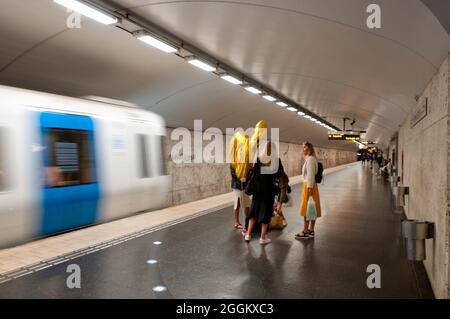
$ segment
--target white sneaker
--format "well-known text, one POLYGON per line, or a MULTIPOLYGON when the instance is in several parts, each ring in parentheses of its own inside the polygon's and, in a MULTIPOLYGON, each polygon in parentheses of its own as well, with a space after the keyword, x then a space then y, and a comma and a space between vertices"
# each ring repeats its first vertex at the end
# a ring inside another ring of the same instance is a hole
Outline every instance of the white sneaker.
POLYGON ((249 242, 251 240, 251 236, 249 235, 245 235, 244 240, 245 238, 245 241, 249 242))
POLYGON ((260 241, 259 241, 261 245, 263 245, 267 244, 271 242, 271 239, 268 238, 264 239, 261 238, 260 241))

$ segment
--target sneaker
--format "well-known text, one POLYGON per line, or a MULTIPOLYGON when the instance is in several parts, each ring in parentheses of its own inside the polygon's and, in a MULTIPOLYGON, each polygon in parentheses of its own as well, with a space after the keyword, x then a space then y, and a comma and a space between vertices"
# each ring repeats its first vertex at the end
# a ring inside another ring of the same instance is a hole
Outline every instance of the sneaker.
POLYGON ((271 241, 272 240, 268 238, 264 239, 261 238, 259 242, 260 242, 261 245, 269 244, 271 241))
POLYGON ((251 240, 251 236, 249 235, 245 235, 244 240, 245 238, 245 241, 249 242, 251 240))
POLYGON ((243 228, 241 233, 243 238, 244 237, 246 236, 247 230, 244 228, 243 228))
POLYGON ((303 232, 298 233, 295 235, 295 239, 303 240, 304 239, 308 239, 310 238, 309 233, 310 232, 301 231, 303 232))

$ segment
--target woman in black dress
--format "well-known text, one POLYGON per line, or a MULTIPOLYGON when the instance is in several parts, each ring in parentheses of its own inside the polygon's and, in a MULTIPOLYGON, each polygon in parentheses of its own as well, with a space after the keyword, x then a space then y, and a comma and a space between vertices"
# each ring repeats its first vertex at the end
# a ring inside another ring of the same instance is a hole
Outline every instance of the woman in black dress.
MULTIPOLYGON (((286 187, 280 187, 280 177, 284 175, 284 170, 280 160, 277 156, 278 167, 274 167, 271 170, 267 169, 272 163, 264 164, 267 160, 260 161, 260 157, 253 168, 249 182, 247 186, 246 193, 253 196, 248 218, 249 219, 248 228, 244 238, 246 241, 250 241, 252 231, 256 223, 261 223, 261 231, 260 244, 267 244, 272 241, 266 237, 268 225, 272 217, 275 197, 280 191, 286 189, 286 187)), ((276 206, 276 210, 278 213, 281 209, 281 204, 282 200, 286 194, 281 194, 280 199, 276 206)), ((268 143, 268 154, 270 155, 274 147, 273 143, 268 143)))

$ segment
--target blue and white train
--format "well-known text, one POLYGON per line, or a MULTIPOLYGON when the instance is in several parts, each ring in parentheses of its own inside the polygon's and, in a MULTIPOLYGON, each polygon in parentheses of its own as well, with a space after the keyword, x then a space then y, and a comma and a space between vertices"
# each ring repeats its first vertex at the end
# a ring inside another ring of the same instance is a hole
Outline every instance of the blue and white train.
POLYGON ((166 133, 165 122, 161 117, 153 113, 119 101, 102 99, 79 99, 8 87, 0 85, 0 247, 5 247, 32 239, 126 216, 138 212, 164 207, 170 180, 164 173, 163 150, 163 137, 166 133))

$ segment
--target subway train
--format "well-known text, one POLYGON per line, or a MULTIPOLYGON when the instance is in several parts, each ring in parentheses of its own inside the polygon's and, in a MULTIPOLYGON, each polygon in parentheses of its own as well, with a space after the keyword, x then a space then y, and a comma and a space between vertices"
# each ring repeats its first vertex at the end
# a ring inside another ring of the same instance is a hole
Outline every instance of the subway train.
POLYGON ((163 137, 166 133, 165 121, 158 115, 125 102, 96 97, 74 98, 4 86, 0 86, 0 247, 7 247, 33 239, 116 219, 140 212, 164 207, 170 180, 165 174, 163 158, 163 137))

